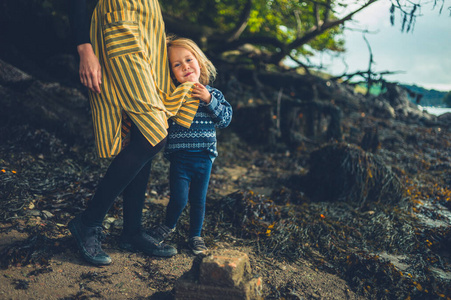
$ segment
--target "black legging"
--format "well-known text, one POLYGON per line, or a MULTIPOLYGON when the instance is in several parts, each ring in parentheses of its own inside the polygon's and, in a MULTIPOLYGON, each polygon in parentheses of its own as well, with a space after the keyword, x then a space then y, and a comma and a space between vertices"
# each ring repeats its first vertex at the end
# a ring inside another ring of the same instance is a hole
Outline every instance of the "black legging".
POLYGON ((152 159, 165 146, 166 138, 153 147, 134 124, 132 124, 130 144, 117 155, 110 165, 104 177, 99 184, 95 194, 92 199, 88 202, 88 207, 82 214, 82 220, 85 226, 101 226, 105 216, 117 197, 123 192, 123 202, 124 234, 132 234, 141 230, 142 212, 145 199, 145 193, 151 169, 152 159))

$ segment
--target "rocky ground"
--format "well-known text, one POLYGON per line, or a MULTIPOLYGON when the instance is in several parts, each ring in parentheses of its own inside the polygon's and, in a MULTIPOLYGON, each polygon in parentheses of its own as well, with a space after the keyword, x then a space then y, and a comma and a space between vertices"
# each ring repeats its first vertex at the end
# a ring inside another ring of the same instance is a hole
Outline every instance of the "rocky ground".
MULTIPOLYGON (((215 161, 209 192, 204 234, 209 249, 236 249, 249 254, 254 275, 263 277, 263 299, 451 299, 451 276, 450 259, 451 138, 448 121, 430 116, 406 106, 398 107, 380 99, 369 104, 358 98, 351 108, 336 100, 344 114, 341 121, 343 141, 339 143, 304 138, 294 147, 249 144, 233 126, 219 132, 219 158, 215 161), (364 137, 377 127, 376 142, 363 143, 364 137), (342 169, 337 174, 331 164, 342 169)), ((89 137, 67 136, 64 132, 73 132, 73 127, 52 126, 61 122, 57 117, 39 127, 42 118, 23 118, 18 103, 31 91, 53 101, 69 93, 57 84, 35 81, 23 76, 13 82, 0 75, 2 105, 8 109, 1 112, 0 177, 0 298, 8 299, 172 299, 175 281, 191 267, 194 257, 186 247, 187 213, 183 214, 171 243, 178 248, 179 254, 172 258, 162 259, 121 251, 116 243, 121 229, 121 200, 111 209, 104 223, 106 234, 105 249, 112 256, 113 264, 102 268, 90 266, 81 259, 66 227, 68 221, 83 209, 108 165, 108 161, 94 158, 92 141, 89 137)), ((144 223, 148 227, 161 221, 168 198, 167 162, 160 155, 155 159, 148 191, 144 223)), ((71 89, 67 101, 84 98, 71 89)), ((78 106, 74 112, 78 117, 89 112, 78 106)), ((52 106, 42 110, 52 116, 52 106)), ((41 112, 41 106, 35 106, 35 112, 41 112)))
MULTIPOLYGON (((180 254, 168 259, 155 258, 136 253, 128 253, 119 249, 116 240, 120 232, 120 204, 115 206, 105 222, 109 234, 105 242, 105 250, 112 256, 113 264, 106 267, 93 267, 81 259, 66 227, 73 214, 79 211, 92 193, 96 180, 104 170, 107 164, 90 158, 81 162, 65 152, 55 157, 51 154, 38 154, 18 150, 24 145, 15 144, 12 152, 2 158, 2 184, 8 186, 11 193, 5 201, 9 201, 10 206, 4 205, 3 219, 0 230, 0 248, 2 252, 2 268, 0 272, 1 298, 8 299, 172 299, 174 283, 182 274, 190 269, 195 256, 187 248, 185 241, 187 215, 183 216, 176 236, 171 243, 177 246, 180 254), (17 164, 11 164, 10 159, 17 160, 17 164), (11 207, 18 204, 22 207, 11 207)), ((344 280, 336 275, 319 269, 314 263, 302 258, 294 260, 264 255, 260 255, 258 249, 251 246, 253 241, 234 236, 230 230, 208 228, 204 229, 209 249, 236 249, 247 253, 250 257, 254 275, 263 277, 264 296, 269 299, 287 298, 322 299, 360 299, 344 280)), ((225 159, 216 161, 209 201, 215 204, 227 195, 253 188, 254 192, 269 192, 272 188, 265 185, 264 171, 252 164, 250 153, 238 160, 232 160, 233 156, 224 154, 231 149, 221 146, 225 159)), ((167 163, 161 156, 156 159, 149 189, 145 220, 148 225, 160 220, 167 200, 167 163)), ((209 219, 215 214, 214 207, 210 206, 209 219)), ((225 133, 233 139, 238 139, 233 133, 225 133)), ((64 149, 70 152, 80 154, 79 150, 64 149)), ((45 144, 53 144, 48 139, 45 144)), ((83 155, 91 156, 83 150, 83 155)))

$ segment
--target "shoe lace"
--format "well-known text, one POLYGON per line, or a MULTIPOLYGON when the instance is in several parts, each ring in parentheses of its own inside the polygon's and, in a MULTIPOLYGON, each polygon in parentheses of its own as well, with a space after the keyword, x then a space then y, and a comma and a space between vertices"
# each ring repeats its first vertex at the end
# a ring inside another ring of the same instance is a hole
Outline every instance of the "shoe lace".
POLYGON ((154 231, 157 235, 161 236, 162 239, 166 239, 174 230, 175 229, 170 229, 169 227, 162 225, 161 225, 156 228, 155 229, 154 231))
POLYGON ((195 248, 206 248, 205 244, 202 238, 200 237, 196 237, 192 238, 192 243, 195 248))
POLYGON ((101 240, 102 242, 105 238, 107 236, 103 233, 103 229, 100 227, 96 227, 94 230, 93 234, 90 238, 86 240, 86 249, 92 251, 92 254, 97 254, 102 252, 101 245, 101 240))
POLYGON ((95 233, 97 237, 97 239, 99 243, 99 245, 101 241, 105 240, 106 236, 107 235, 103 232, 103 228, 101 227, 97 227, 95 233))

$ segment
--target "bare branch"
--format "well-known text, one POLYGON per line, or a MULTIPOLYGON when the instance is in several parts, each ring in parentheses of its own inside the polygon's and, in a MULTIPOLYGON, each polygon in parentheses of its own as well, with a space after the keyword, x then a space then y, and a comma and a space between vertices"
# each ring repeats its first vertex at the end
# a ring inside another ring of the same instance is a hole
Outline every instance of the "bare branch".
MULTIPOLYGON (((353 73, 347 73, 329 78, 331 80, 343 79, 343 82, 349 82, 353 77, 358 76, 359 76, 366 80, 366 76, 368 75, 368 71, 357 71, 353 73), (345 79, 342 78, 347 78, 345 79)), ((375 72, 370 74, 373 76, 379 76, 381 79, 383 75, 390 75, 404 73, 403 71, 384 71, 380 72, 375 72)))
POLYGON ((291 59, 303 68, 308 75, 310 75, 311 74, 308 66, 307 66, 302 62, 296 58, 291 55, 289 55, 290 59, 291 59))
POLYGON ((313 27, 304 34, 304 36, 292 42, 288 47, 290 49, 294 49, 299 47, 305 44, 320 34, 331 28, 344 24, 345 22, 349 20, 357 13, 372 4, 380 0, 370 0, 359 8, 353 11, 344 17, 333 21, 327 21, 320 27, 317 26, 313 27))
POLYGON ((227 40, 227 42, 231 42, 238 39, 247 26, 250 15, 252 8, 252 4, 253 4, 252 0, 248 0, 244 8, 240 17, 240 19, 236 27, 232 32, 227 40))
POLYGON ((367 72, 367 78, 366 76, 367 84, 367 97, 370 93, 370 90, 373 83, 372 78, 372 65, 374 61, 373 59, 373 55, 371 47, 365 35, 365 33, 363 33, 363 38, 368 48, 369 54, 370 52, 369 64, 367 72))
MULTIPOLYGON (((288 45, 283 43, 275 38, 261 37, 250 37, 233 41, 220 49, 224 50, 222 51, 238 47, 247 43, 268 44, 279 48, 280 51, 272 55, 269 60, 265 59, 267 62, 278 63, 286 56, 287 56, 292 49, 295 49, 307 43, 327 30, 343 24, 354 16, 358 12, 380 0, 370 0, 344 17, 336 20, 323 22, 319 16, 319 4, 315 3, 314 5, 316 21, 316 25, 311 28, 303 35, 288 45)), ((326 8, 326 10, 331 8, 326 8)))

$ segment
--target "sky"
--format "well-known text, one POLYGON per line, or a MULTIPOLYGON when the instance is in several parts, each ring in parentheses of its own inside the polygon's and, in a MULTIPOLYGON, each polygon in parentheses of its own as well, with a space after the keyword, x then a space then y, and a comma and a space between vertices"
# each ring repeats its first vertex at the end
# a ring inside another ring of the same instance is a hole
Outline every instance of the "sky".
MULTIPOLYGON (((431 4, 421 8, 421 16, 417 17, 413 32, 401 32, 401 18, 400 14, 395 14, 395 26, 391 25, 389 15, 390 1, 382 0, 375 3, 355 15, 352 23, 346 23, 347 27, 367 29, 375 34, 365 34, 372 50, 374 63, 373 68, 374 72, 391 71, 398 71, 403 73, 383 76, 386 80, 406 84, 414 84, 429 89, 434 89, 447 92, 451 90, 451 17, 448 9, 451 5, 451 0, 445 0, 445 5, 440 15, 438 6, 434 10, 431 4)), ((350 73, 357 71, 367 71, 369 61, 369 51, 361 32, 346 30, 344 34, 346 51, 343 58, 329 58, 323 55, 321 59, 328 71, 334 75, 339 75, 345 72, 350 73), (342 62, 344 58, 348 67, 346 72, 346 65, 342 62)))

